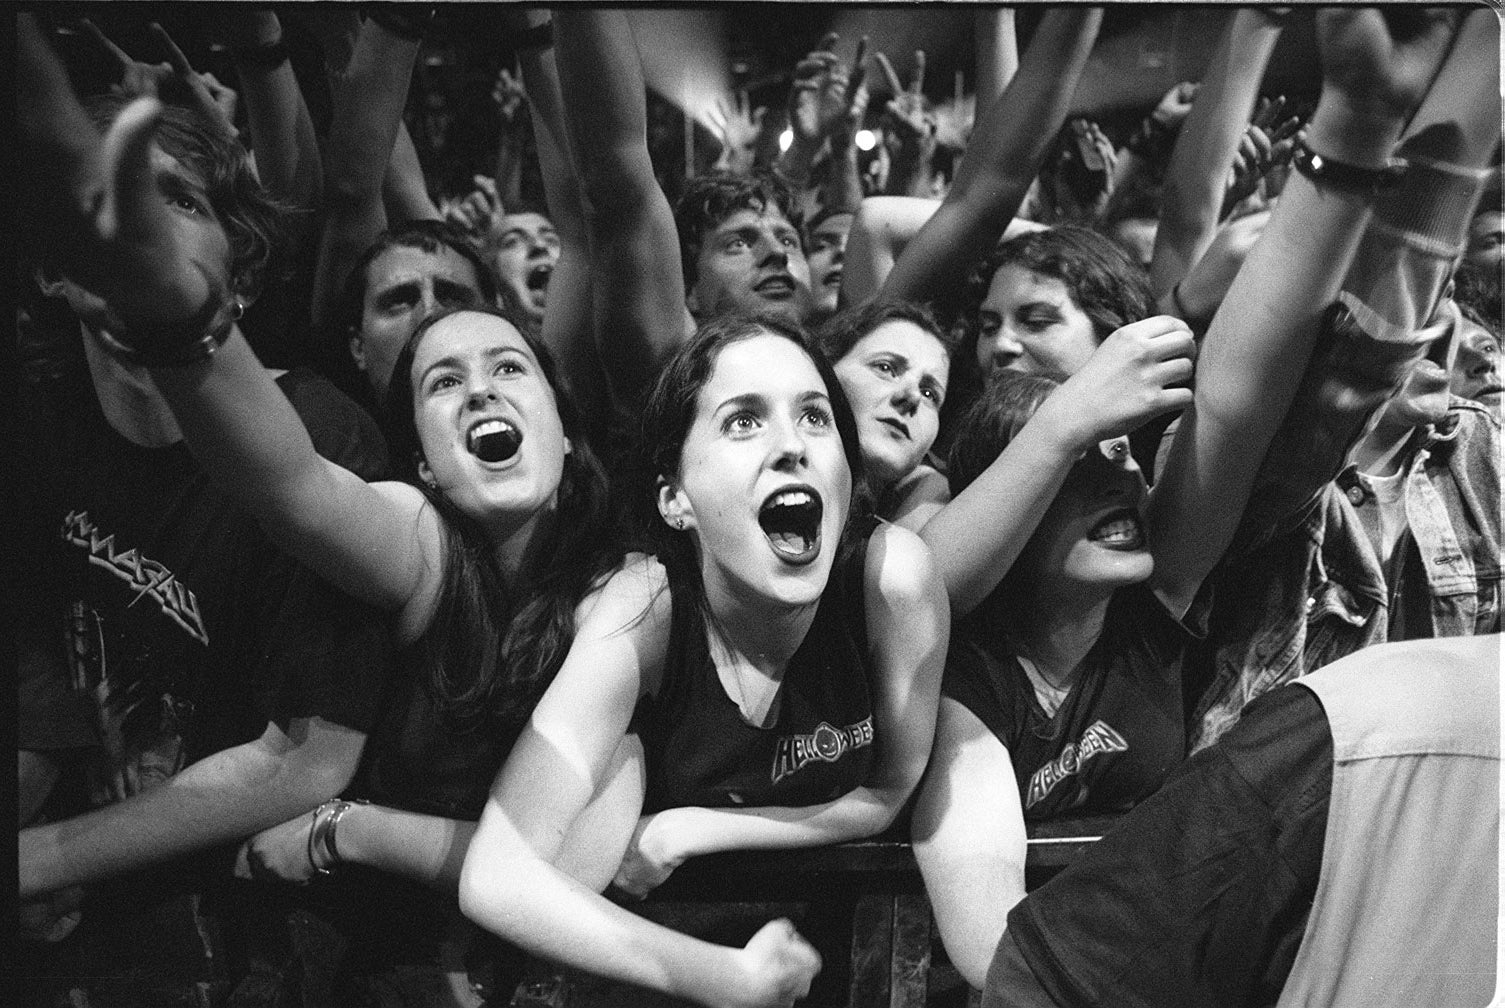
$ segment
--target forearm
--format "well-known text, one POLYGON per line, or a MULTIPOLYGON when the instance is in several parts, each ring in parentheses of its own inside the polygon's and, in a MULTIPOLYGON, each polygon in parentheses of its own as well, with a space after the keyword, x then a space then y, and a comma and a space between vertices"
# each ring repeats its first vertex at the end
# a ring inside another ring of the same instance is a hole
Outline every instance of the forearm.
POLYGON ((73 885, 86 884, 247 836, 311 809, 340 787, 353 771, 355 762, 312 773, 307 764, 292 761, 256 742, 219 752, 187 767, 159 787, 78 817, 21 831, 18 844, 21 899, 73 885))
POLYGON ((464 859, 477 827, 476 823, 413 813, 376 805, 352 804, 341 816, 337 824, 335 845, 339 863, 358 864, 411 879, 448 892, 456 892, 464 859))
POLYGON ((1019 68, 1019 58, 1015 25, 1015 11, 1008 7, 986 7, 974 14, 974 28, 976 40, 976 116, 980 119, 984 113, 1004 92, 1019 68))
POLYGON ((400 37, 369 19, 360 29, 347 71, 332 81, 332 120, 329 133, 325 183, 327 198, 352 203, 364 202, 378 196, 391 163, 411 80, 412 68, 420 47, 420 41, 400 37))
POLYGON ((212 357, 191 366, 156 369, 151 377, 169 403, 198 464, 208 472, 215 483, 255 515, 278 541, 297 543, 324 510, 315 504, 330 501, 336 473, 355 481, 359 478, 321 459, 301 419, 237 328, 212 357))
POLYGON ((930 548, 944 580, 954 615, 968 614, 993 591, 1014 563, 1083 450, 1092 448, 1084 437, 1071 433, 1069 410, 1064 397, 1048 399, 993 463, 927 523, 919 534, 930 548))
POLYGON ((654 176, 647 149, 645 93, 641 68, 631 30, 623 11, 568 9, 555 13, 556 61, 573 156, 577 161, 592 267, 593 335, 618 409, 631 404, 685 337, 686 328, 685 292, 672 211, 654 176))
POLYGON ((833 213, 857 213, 862 203, 863 193, 858 164, 857 149, 853 143, 838 144, 833 144, 832 160, 825 205, 833 213))
POLYGON ((1203 82, 1175 144, 1166 175, 1161 216, 1151 267, 1152 289, 1159 296, 1184 277, 1210 243, 1218 223, 1228 172, 1246 129, 1266 64, 1280 35, 1281 27, 1257 8, 1235 11, 1210 64, 1213 69, 1203 82))
POLYGON ((912 138, 902 143, 894 155, 887 185, 887 195, 919 198, 929 197, 932 192, 931 164, 935 148, 934 138, 912 138))
MULTIPOLYGON (((560 257, 551 276, 542 331, 543 339, 567 376, 585 416, 603 417, 609 412, 610 394, 592 334, 591 280, 587 231, 565 123, 559 80, 552 48, 527 50, 520 57, 521 72, 526 89, 548 214, 560 239, 560 257)), ((544 12, 528 12, 530 23, 544 12)))
POLYGON ((279 45, 283 36, 275 15, 267 12, 262 34, 251 47, 231 45, 231 52, 241 84, 260 179, 271 193, 293 206, 310 210, 318 204, 322 182, 322 164, 312 119, 288 57, 273 66, 253 54, 255 49, 279 45))
MULTIPOLYGON (((1212 322, 1198 358, 1194 408, 1185 414, 1151 502, 1149 540, 1157 545, 1153 583, 1173 610, 1189 605, 1204 577, 1227 547, 1249 501, 1254 478, 1277 429, 1289 411, 1318 334, 1320 316, 1335 299, 1371 213, 1370 196, 1330 185, 1320 187, 1298 173, 1289 180, 1276 213, 1242 268, 1212 322)), ((1336 100, 1320 105, 1308 130, 1311 147, 1347 164, 1376 165, 1386 162, 1400 131, 1398 118, 1351 114, 1336 100)))
POLYGON ((676 860, 727 851, 800 849, 840 843, 878 834, 895 821, 911 789, 879 789, 860 787, 834 801, 807 807, 711 808, 689 807, 669 809, 657 814, 657 827, 668 840, 676 860))
POLYGON ((389 222, 398 224, 411 220, 436 220, 441 216, 429 196, 416 149, 409 133, 399 114, 396 134, 382 185, 382 197, 389 222))
POLYGON ((980 120, 967 153, 943 205, 896 262, 883 287, 883 298, 930 301, 959 287, 967 267, 994 244, 1017 211, 1069 109, 1071 99, 1103 18, 1101 9, 1071 7, 1048 10, 1006 92, 980 120))
POLYGON ((536 856, 523 851, 489 855, 478 841, 461 877, 459 893, 461 911, 475 923, 538 956, 598 975, 683 997, 702 1004, 720 1004, 742 981, 734 967, 734 951, 672 931, 618 907, 536 856))

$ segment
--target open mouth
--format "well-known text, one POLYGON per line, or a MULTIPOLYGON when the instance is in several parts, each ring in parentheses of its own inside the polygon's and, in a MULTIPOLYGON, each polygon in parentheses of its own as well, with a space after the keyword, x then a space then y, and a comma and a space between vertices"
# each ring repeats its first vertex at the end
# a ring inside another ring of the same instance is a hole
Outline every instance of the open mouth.
POLYGON ((525 277, 525 284, 530 293, 541 295, 546 291, 553 267, 547 263, 530 268, 525 277))
POLYGON ((879 422, 889 427, 906 439, 910 438, 910 431, 906 424, 895 418, 885 417, 879 419, 879 422))
POLYGON ((758 293, 772 297, 788 297, 793 295, 795 288, 792 278, 786 274, 780 274, 766 279, 757 284, 753 289, 758 293))
POLYGON ((1144 545, 1144 531, 1140 517, 1136 511, 1126 508, 1112 511, 1091 528, 1087 536, 1088 540, 1108 548, 1128 551, 1142 549, 1144 545))
POLYGON ((522 433, 511 425, 499 419, 491 419, 482 421, 471 427, 467 435, 467 449, 484 462, 493 463, 505 462, 517 454, 522 440, 522 433))
POLYGON ((799 565, 807 564, 818 556, 820 548, 820 529, 823 507, 820 497, 812 488, 796 487, 777 491, 767 499, 759 510, 758 521, 775 552, 786 562, 799 565))

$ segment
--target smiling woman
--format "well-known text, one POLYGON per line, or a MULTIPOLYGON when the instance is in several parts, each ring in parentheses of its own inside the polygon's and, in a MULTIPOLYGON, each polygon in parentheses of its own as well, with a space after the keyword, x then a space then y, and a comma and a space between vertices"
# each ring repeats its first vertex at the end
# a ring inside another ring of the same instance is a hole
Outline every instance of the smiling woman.
POLYGON ((875 525, 863 502, 861 449, 842 387, 799 330, 777 317, 729 317, 708 324, 669 362, 642 411, 643 447, 627 502, 652 559, 642 556, 613 577, 580 628, 575 647, 504 768, 467 859, 461 885, 462 908, 476 922, 549 959, 706 1003, 784 1003, 803 994, 819 963, 787 924, 770 924, 742 951, 721 949, 653 925, 570 883, 556 867, 560 836, 596 792, 631 723, 640 734, 647 764, 646 801, 615 883, 629 894, 646 895, 688 857, 720 851, 815 846, 871 835, 892 824, 918 782, 928 757, 949 620, 944 594, 922 542, 902 528, 875 525))

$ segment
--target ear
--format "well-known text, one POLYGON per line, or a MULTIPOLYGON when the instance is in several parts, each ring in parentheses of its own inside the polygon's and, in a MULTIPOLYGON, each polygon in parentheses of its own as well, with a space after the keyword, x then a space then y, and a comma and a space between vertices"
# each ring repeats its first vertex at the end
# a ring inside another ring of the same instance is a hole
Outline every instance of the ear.
POLYGON ((657 482, 657 504, 659 513, 667 525, 681 531, 696 527, 693 506, 680 488, 673 481, 661 476, 657 482))
POLYGON ((419 477, 430 489, 437 489, 437 482, 431 469, 425 459, 419 454, 416 459, 416 466, 419 477))
POLYGON ((357 332, 350 336, 348 344, 349 351, 357 369, 363 372, 367 371, 367 365, 363 339, 357 332))
POLYGON ((573 455, 574 450, 572 441, 568 436, 564 436, 564 452, 565 456, 573 455))
POLYGON ((701 315, 701 311, 700 298, 698 292, 698 280, 686 293, 685 302, 687 309, 693 318, 699 319, 701 315))

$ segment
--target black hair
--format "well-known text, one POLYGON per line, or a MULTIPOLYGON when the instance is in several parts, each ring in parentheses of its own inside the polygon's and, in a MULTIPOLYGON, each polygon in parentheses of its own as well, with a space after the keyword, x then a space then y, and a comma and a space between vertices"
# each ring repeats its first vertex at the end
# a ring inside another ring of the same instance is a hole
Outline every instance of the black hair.
POLYGON ((686 291, 693 289, 698 278, 698 262, 705 237, 731 215, 742 210, 764 211, 773 206, 803 235, 802 220, 789 187, 776 174, 756 172, 748 177, 719 171, 689 179, 673 211, 679 240, 682 268, 686 291))
MULTIPOLYGON (((335 317, 347 334, 355 335, 361 328, 370 265, 383 253, 397 247, 412 248, 431 255, 439 253, 441 249, 450 249, 471 264, 476 274, 478 292, 486 305, 496 304, 503 297, 492 266, 488 264, 475 242, 458 226, 449 222, 431 219, 409 220, 381 233, 352 267, 343 285, 335 317)), ((507 302, 504 307, 512 309, 518 307, 507 302)))
POLYGON ((414 645, 420 655, 425 685, 460 726, 480 727, 499 719, 515 727, 524 720, 562 664, 574 636, 574 610, 582 598, 617 568, 623 555, 620 529, 608 500, 606 475, 584 436, 583 420, 548 351, 512 311, 491 306, 453 308, 434 314, 420 324, 399 353, 387 397, 387 419, 393 438, 391 458, 400 478, 417 488, 443 519, 444 575, 435 616, 414 645), (564 432, 571 442, 558 489, 555 520, 550 533, 523 558, 521 587, 505 585, 490 542, 479 523, 459 511, 447 498, 418 477, 422 451, 416 426, 412 368, 418 347, 437 322, 465 312, 496 317, 517 328, 552 389, 564 432))
POLYGON ((668 361, 643 405, 638 430, 636 458, 624 486, 634 541, 641 549, 655 555, 665 567, 672 585, 691 591, 702 610, 706 604, 695 551, 689 537, 668 527, 657 509, 659 479, 680 473, 684 444, 698 412, 700 393, 710 378, 721 351, 728 346, 764 334, 788 339, 806 354, 824 382, 852 480, 852 498, 837 555, 838 565, 856 546, 855 536, 865 533, 872 510, 854 414, 832 367, 815 348, 803 329, 780 314, 749 314, 729 313, 702 325, 688 342, 668 361))
POLYGON ((847 355, 859 341, 883 324, 890 321, 908 321, 931 335, 940 343, 949 359, 957 348, 957 340, 954 333, 940 325, 932 311, 920 303, 904 301, 872 301, 837 312, 820 326, 815 335, 815 342, 828 361, 834 365, 847 355))

